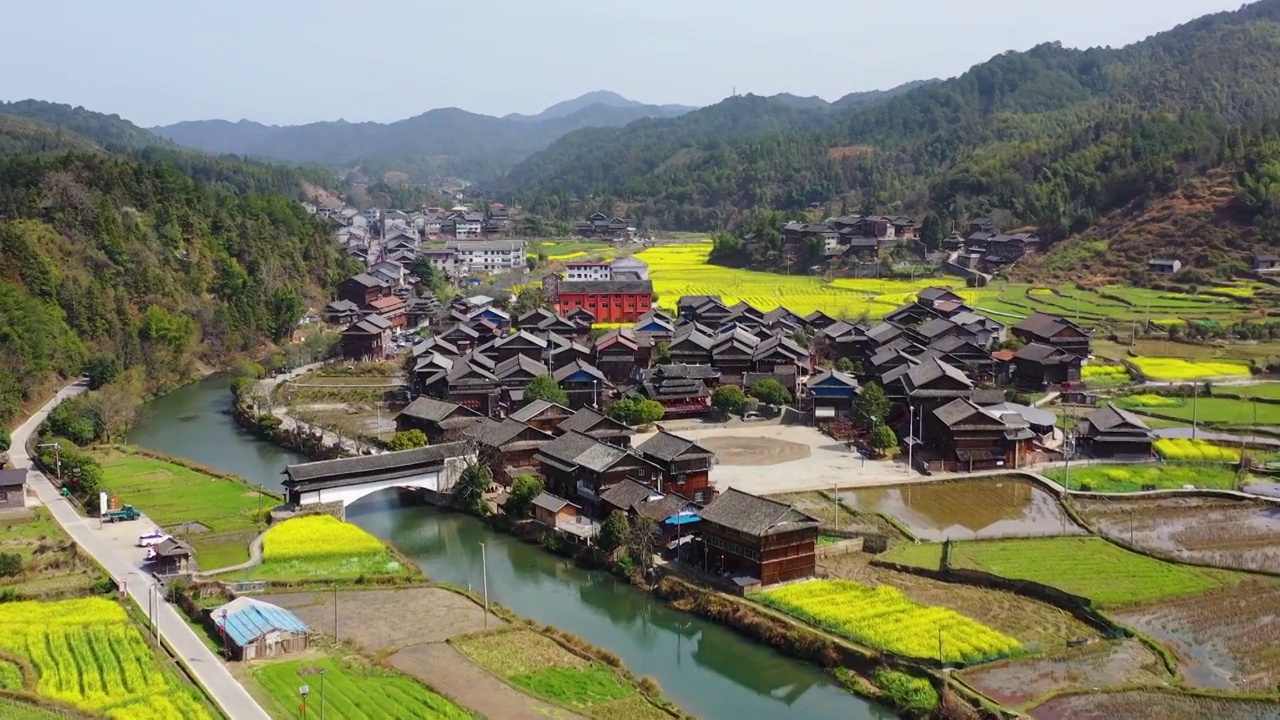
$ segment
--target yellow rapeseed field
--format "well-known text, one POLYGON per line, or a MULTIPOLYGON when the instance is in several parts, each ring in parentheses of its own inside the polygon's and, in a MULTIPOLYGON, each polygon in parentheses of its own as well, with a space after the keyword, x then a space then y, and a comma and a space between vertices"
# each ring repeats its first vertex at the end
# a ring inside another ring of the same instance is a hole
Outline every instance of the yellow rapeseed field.
POLYGON ((1240 454, 1238 450, 1219 446, 1200 439, 1178 438, 1161 438, 1154 443, 1154 449, 1157 455, 1166 460, 1186 462, 1212 462, 1235 463, 1240 461, 1240 454))
POLYGON ((1229 361, 1193 361, 1180 358, 1160 357, 1132 357, 1128 361, 1151 381, 1176 381, 1209 380, 1230 377, 1247 377, 1251 375, 1251 366, 1246 363, 1229 361))
POLYGON ((648 264, 659 306, 673 312, 680 297, 690 295, 718 295, 728 304, 744 301, 764 311, 781 306, 804 316, 818 309, 833 316, 854 318, 865 314, 870 318, 878 318, 913 300, 916 292, 930 286, 950 287, 971 303, 985 291, 967 289, 959 278, 925 279, 913 281, 886 279, 839 278, 828 282, 820 277, 782 274, 730 268, 708 264, 711 242, 665 245, 646 249, 635 256, 648 264))
POLYGON ((263 537, 263 560, 268 561, 286 561, 299 559, 383 554, 387 551, 380 540, 354 524, 346 523, 328 515, 312 515, 289 519, 270 528, 263 537))
POLYGON ((754 597, 766 604, 870 647, 910 657, 937 659, 940 653, 947 662, 975 663, 1012 655, 1022 651, 1019 641, 947 608, 925 606, 913 601, 897 588, 886 585, 872 587, 848 580, 816 580, 781 587, 760 593, 754 597))
POLYGON ((133 626, 123 608, 117 602, 100 597, 50 602, 16 602, 0 604, 0 650, 29 660, 38 675, 34 691, 37 695, 87 711, 99 713, 121 720, 209 720, 209 715, 188 689, 178 686, 169 673, 163 671, 139 630, 133 626))

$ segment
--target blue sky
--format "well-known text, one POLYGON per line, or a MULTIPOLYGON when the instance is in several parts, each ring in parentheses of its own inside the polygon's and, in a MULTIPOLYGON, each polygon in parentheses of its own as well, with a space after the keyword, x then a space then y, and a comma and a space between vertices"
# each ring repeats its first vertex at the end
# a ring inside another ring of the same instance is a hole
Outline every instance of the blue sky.
POLYGON ((322 120, 392 121, 449 105, 487 114, 530 113, 591 90, 608 89, 644 102, 704 105, 738 93, 818 95, 831 100, 850 92, 890 87, 910 80, 954 76, 1000 52, 1054 40, 1075 47, 1127 44, 1207 13, 1238 8, 1241 0, 674 0, 466 0, 371 0, 367 2, 249 0, 47 0, 11 3, 4 11, 7 32, 0 46, 0 100, 39 98, 117 114, 146 126, 207 117, 291 124, 322 120))

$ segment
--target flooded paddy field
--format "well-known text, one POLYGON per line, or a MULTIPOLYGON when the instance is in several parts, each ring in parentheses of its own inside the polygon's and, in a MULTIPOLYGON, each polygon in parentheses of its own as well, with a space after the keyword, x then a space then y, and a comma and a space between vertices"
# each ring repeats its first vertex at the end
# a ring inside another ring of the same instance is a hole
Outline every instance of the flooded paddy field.
POLYGON ((871 565, 872 555, 860 552, 850 552, 818 558, 818 569, 821 576, 851 580, 868 585, 888 585, 898 588, 913 600, 924 605, 947 608, 1017 639, 1029 653, 1057 652, 1067 648, 1069 643, 1096 639, 1100 636, 1094 629, 1059 608, 1024 596, 992 589, 957 583, 951 583, 871 565))
POLYGON ((1179 662, 1188 685, 1202 688, 1256 692, 1273 692, 1280 681, 1280 581, 1257 578, 1202 594, 1114 612, 1115 619, 1151 636, 1172 649, 1179 662))
POLYGON ((1159 684, 1171 679, 1161 661, 1152 651, 1135 638, 1111 642, 1099 642, 1046 657, 1010 660, 964 672, 962 678, 981 692, 1004 705, 1020 708, 1039 699, 1076 688, 1084 690, 1131 685, 1159 684))
POLYGON ((1090 693, 1056 698, 1040 705, 1029 713, 1037 720, 1117 720, 1123 718, 1156 718, 1163 720, 1280 720, 1280 704, 1249 700, 1194 696, 1152 690, 1108 693, 1090 693))
POLYGON ((1061 507, 1056 496, 1032 481, 1010 477, 857 489, 841 491, 839 498, 857 510, 866 513, 880 512, 895 518, 920 539, 931 541, 985 539, 1008 537, 1083 535, 1088 532, 1075 524, 1061 507))
POLYGON ((1181 497, 1176 498, 1117 500, 1074 500, 1075 506, 1083 519, 1104 535, 1142 550, 1174 559, 1229 568, 1257 570, 1280 573, 1280 507, 1270 503, 1224 498, 1181 497))
POLYGON ((878 515, 871 512, 858 512, 853 510, 845 502, 836 502, 830 494, 816 491, 789 493, 770 496, 774 500, 792 505, 819 520, 821 524, 821 532, 848 533, 858 535, 886 535, 898 540, 904 537, 893 526, 878 515))

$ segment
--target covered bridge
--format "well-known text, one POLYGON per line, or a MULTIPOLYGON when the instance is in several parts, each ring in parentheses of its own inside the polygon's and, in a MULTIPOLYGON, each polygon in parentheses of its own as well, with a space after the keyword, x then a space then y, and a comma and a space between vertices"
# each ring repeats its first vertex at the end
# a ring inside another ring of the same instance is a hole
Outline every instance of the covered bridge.
POLYGON ((446 494, 468 464, 475 462, 475 452, 463 441, 401 451, 286 466, 284 473, 287 477, 283 484, 287 494, 287 503, 294 507, 342 502, 343 507, 382 489, 399 488, 419 489, 446 494))

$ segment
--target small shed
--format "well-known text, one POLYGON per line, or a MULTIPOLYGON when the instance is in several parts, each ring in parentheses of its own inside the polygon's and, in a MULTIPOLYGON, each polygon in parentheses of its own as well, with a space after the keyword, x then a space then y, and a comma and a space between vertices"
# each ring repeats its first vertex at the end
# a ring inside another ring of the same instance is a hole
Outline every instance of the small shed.
POLYGON ((535 517, 538 521, 552 528, 557 528, 560 522, 573 522, 578 516, 580 507, 572 502, 547 492, 543 492, 534 499, 535 517))
POLYGON ((0 510, 21 509, 25 507, 25 495, 26 469, 5 469, 0 471, 0 510))
POLYGON ((234 659, 249 660, 307 650, 310 630, 299 618, 289 611, 272 604, 249 597, 240 597, 211 611, 211 616, 227 650, 234 659))
POLYGON ((1182 264, 1180 260, 1159 258, 1149 260, 1147 269, 1151 272, 1167 274, 1173 274, 1178 272, 1182 269, 1182 264))
POLYGON ((171 537, 152 547, 155 552, 147 557, 155 564, 155 572, 161 574, 175 574, 189 571, 194 552, 189 544, 171 537))

